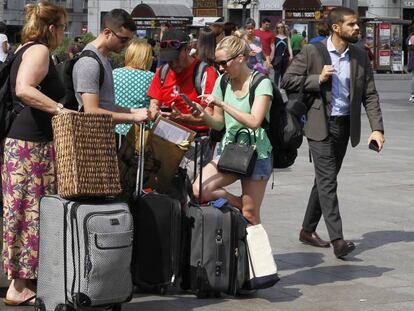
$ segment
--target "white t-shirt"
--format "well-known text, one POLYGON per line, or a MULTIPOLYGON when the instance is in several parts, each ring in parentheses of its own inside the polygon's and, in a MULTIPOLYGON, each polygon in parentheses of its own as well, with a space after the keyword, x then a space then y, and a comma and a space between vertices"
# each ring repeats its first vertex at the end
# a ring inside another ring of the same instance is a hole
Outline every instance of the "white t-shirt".
POLYGON ((0 34, 0 61, 3 62, 5 61, 7 57, 7 53, 4 52, 2 47, 4 42, 8 42, 8 39, 6 35, 4 34, 0 34))

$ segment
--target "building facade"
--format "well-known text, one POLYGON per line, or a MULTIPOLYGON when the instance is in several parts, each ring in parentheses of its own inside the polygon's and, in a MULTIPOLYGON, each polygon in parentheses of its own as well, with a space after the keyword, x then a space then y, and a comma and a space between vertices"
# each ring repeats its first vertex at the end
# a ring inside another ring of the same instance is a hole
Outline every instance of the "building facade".
MULTIPOLYGON (((0 20, 2 20, 8 25, 7 33, 10 42, 19 42, 19 33, 25 21, 25 15, 24 8, 27 3, 35 3, 38 1, 22 0, 0 0, 0 20)), ((68 13, 68 27, 66 31, 68 35, 75 36, 87 31, 88 7, 88 0, 50 0, 48 1, 64 7, 65 7, 68 13)))
MULTIPOLYGON (((107 12, 114 8, 122 8, 131 13, 135 7, 144 1, 138 0, 48 0, 66 8, 69 14, 68 29, 68 35, 74 36, 86 32, 90 32, 95 35, 99 33, 102 16, 107 12)), ((193 11, 194 16, 202 16, 207 17, 224 16, 226 20, 230 20, 240 25, 242 18, 243 4, 247 0, 185 0, 181 1, 173 0, 148 0, 144 3, 151 4, 161 4, 166 5, 183 4, 193 11)), ((358 0, 358 6, 364 8, 364 16, 368 18, 380 18, 389 17, 410 20, 414 20, 414 0, 358 0)), ((18 33, 24 23, 24 8, 25 4, 37 1, 31 0, 0 0, 0 20, 5 21, 8 26, 8 34, 11 41, 17 41, 18 37, 18 33)), ((251 17, 258 23, 262 18, 267 17, 271 19, 273 23, 286 18, 283 6, 286 0, 248 0, 249 4, 245 7, 247 15, 251 17)), ((320 2, 323 7, 341 6, 342 0, 322 0, 320 2)), ((298 4, 307 2, 296 0, 298 4)))

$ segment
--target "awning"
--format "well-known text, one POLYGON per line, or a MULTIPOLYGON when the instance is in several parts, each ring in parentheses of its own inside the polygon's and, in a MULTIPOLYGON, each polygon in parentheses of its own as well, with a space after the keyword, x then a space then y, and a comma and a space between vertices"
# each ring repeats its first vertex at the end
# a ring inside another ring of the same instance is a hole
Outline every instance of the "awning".
POLYGON ((194 17, 193 20, 192 27, 202 27, 207 26, 221 19, 221 17, 194 17))
POLYGON ((166 22, 170 23, 173 27, 177 27, 181 28, 189 26, 192 24, 192 19, 193 17, 192 12, 189 7, 181 4, 171 4, 167 5, 163 4, 147 4, 141 3, 134 8, 131 15, 136 24, 138 29, 158 28, 160 24, 166 22))
POLYGON ((168 17, 172 18, 177 17, 192 17, 193 15, 189 7, 181 4, 147 4, 141 3, 135 7, 131 14, 133 18, 144 17, 168 17))
POLYGON ((283 4, 283 9, 286 10, 302 10, 317 9, 321 9, 322 5, 320 0, 286 0, 283 4))

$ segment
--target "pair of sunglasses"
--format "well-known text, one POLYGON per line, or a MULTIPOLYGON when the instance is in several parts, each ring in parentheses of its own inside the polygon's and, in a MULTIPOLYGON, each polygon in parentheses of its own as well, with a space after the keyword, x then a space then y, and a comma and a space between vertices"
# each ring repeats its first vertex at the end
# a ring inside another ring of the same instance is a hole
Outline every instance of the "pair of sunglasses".
POLYGON ((116 38, 118 38, 121 43, 124 44, 129 42, 132 38, 118 35, 116 32, 109 28, 108 28, 116 38))
POLYGON ((184 45, 188 43, 188 41, 170 40, 164 40, 160 42, 160 48, 163 49, 167 48, 169 47, 177 50, 181 48, 184 45))
POLYGON ((229 58, 229 59, 216 62, 217 67, 218 66, 227 67, 228 62, 238 57, 240 55, 236 55, 236 56, 229 58))

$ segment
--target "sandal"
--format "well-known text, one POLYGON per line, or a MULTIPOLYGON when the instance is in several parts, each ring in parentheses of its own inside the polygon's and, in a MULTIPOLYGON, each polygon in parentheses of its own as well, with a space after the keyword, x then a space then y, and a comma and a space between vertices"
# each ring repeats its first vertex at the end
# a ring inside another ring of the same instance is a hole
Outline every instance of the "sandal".
POLYGON ((37 297, 36 296, 35 294, 27 299, 22 301, 13 300, 5 298, 3 299, 3 303, 8 306, 34 306, 35 302, 33 301, 32 300, 37 297))

